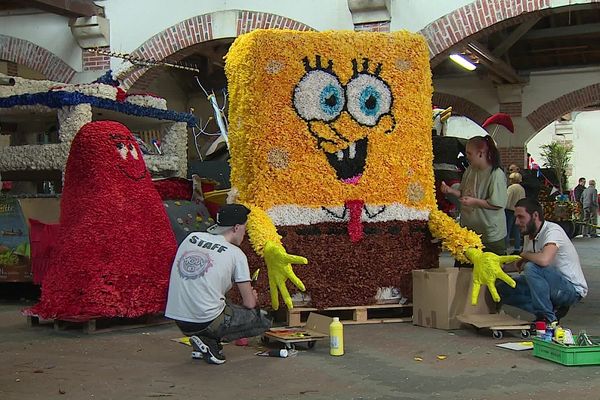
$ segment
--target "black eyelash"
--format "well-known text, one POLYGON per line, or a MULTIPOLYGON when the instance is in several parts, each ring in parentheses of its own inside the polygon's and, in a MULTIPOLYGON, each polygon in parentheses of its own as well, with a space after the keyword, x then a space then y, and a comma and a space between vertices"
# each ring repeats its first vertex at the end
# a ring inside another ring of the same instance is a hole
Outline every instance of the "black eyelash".
POLYGON ((310 61, 308 57, 304 57, 302 61, 303 61, 305 68, 306 71, 309 72, 313 70, 322 70, 326 71, 330 73, 333 73, 333 62, 332 60, 328 60, 327 64, 327 68, 322 66, 321 56, 316 54, 315 59, 315 67, 310 66, 310 61))
MULTIPOLYGON (((357 59, 352 59, 352 63, 353 73, 352 78, 356 78, 359 74, 363 74, 365 73, 370 74, 369 70, 369 66, 370 60, 367 58, 363 58, 362 65, 362 69, 363 70, 359 71, 358 63, 357 59)), ((373 75, 379 77, 380 74, 382 69, 382 63, 377 63, 377 65, 375 69, 372 74, 373 75)))

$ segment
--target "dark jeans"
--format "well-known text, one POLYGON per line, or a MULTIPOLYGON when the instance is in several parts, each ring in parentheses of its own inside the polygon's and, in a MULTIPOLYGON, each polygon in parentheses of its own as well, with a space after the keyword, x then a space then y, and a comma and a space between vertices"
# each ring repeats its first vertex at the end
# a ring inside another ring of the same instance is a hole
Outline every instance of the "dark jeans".
POLYGON ((249 309, 239 305, 227 304, 223 312, 210 323, 194 323, 182 321, 175 321, 184 335, 189 336, 193 335, 210 337, 220 341, 222 339, 230 341, 241 338, 257 336, 262 334, 272 326, 272 322, 261 309, 249 309))
POLYGON ((498 280, 496 285, 501 298, 502 303, 514 306, 534 314, 537 318, 544 317, 551 322, 557 319, 555 313, 556 308, 563 306, 570 306, 578 302, 581 298, 575 289, 574 285, 570 282, 555 268, 541 267, 531 262, 527 262, 524 267, 523 273, 515 278, 516 284, 516 288, 512 288, 502 281, 498 280))

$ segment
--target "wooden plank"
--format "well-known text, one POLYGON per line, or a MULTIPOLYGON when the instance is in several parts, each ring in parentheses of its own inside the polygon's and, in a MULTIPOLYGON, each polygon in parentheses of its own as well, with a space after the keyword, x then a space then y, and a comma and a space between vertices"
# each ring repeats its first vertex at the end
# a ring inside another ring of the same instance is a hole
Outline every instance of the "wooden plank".
POLYGON ((353 320, 358 323, 363 323, 367 321, 367 309, 365 308, 355 308, 353 314, 353 320))
POLYGON ((40 321, 39 317, 35 316, 27 316, 27 322, 28 326, 40 326, 42 322, 52 322, 54 331, 63 331, 70 328, 81 329, 83 333, 90 334, 102 333, 114 331, 134 329, 173 323, 172 320, 161 317, 148 317, 148 316, 137 318, 102 318, 80 319, 75 317, 66 319, 62 319, 46 320, 40 321))
POLYGON ((384 323, 401 322, 407 322, 412 321, 412 316, 408 317, 396 317, 393 315, 372 316, 370 312, 383 311, 392 311, 396 310, 399 312, 404 309, 412 308, 412 304, 375 304, 377 305, 337 307, 331 307, 319 310, 315 308, 295 308, 287 311, 287 325, 294 327, 304 325, 303 318, 308 313, 316 312, 325 313, 332 313, 341 312, 352 313, 351 319, 339 315, 341 323, 348 324, 384 323))

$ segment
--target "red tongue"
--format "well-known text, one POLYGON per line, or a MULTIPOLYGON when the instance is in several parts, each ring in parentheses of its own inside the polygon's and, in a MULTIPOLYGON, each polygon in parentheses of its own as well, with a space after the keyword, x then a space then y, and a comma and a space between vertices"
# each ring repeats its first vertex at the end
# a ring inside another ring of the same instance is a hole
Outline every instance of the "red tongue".
POLYGON ((355 243, 361 240, 364 236, 363 228, 362 224, 361 219, 362 210, 364 205, 364 201, 360 200, 348 200, 345 204, 350 213, 350 216, 348 224, 348 231, 350 238, 351 242, 355 243))

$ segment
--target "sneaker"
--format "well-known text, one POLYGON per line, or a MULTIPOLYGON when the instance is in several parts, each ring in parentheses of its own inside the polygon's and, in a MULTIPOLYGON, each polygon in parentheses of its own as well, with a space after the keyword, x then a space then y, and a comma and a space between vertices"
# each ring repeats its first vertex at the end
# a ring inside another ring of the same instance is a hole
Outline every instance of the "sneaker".
POLYGON ((195 353, 197 351, 201 353, 205 361, 210 364, 223 364, 226 360, 219 343, 216 339, 211 338, 203 336, 202 337, 196 336, 190 336, 190 344, 191 342, 195 353))

